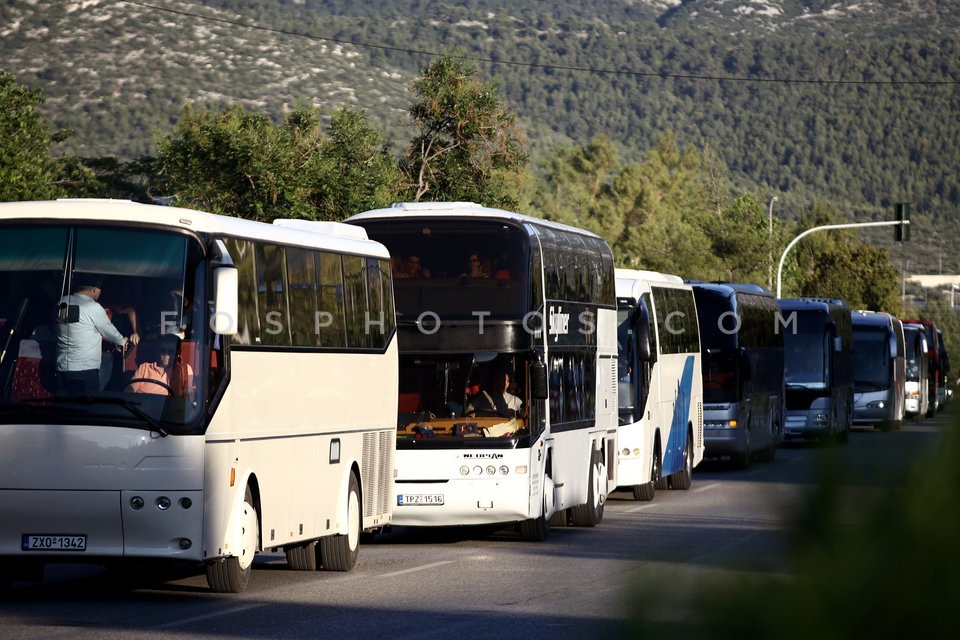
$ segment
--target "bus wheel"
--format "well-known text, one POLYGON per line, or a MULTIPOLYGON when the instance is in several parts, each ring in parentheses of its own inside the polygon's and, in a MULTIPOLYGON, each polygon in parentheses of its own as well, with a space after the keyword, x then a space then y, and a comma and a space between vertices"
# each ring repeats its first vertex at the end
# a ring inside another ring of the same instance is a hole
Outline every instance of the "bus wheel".
POLYGON ((524 540, 532 542, 542 542, 549 536, 550 524, 543 514, 538 517, 520 521, 520 535, 524 540))
POLYGON ((667 490, 669 485, 668 476, 663 475, 662 464, 662 457, 658 441, 655 447, 655 458, 657 462, 656 467, 656 474, 654 482, 654 486, 656 490, 667 490))
POLYGON ((649 481, 642 484, 634 485, 633 490, 633 498, 639 501, 650 501, 654 499, 656 488, 656 482, 661 473, 659 454, 655 451, 652 457, 651 470, 651 477, 649 481))
POLYGON ((358 482, 355 475, 351 473, 348 490, 348 524, 347 533, 321 538, 319 544, 321 558, 323 568, 330 571, 350 571, 354 566, 358 558, 361 526, 361 516, 359 490, 358 482))
POLYGON ((208 584, 212 591, 223 593, 238 593, 243 591, 248 585, 252 571, 252 565, 257 546, 259 526, 257 512, 253 505, 252 495, 248 486, 246 491, 239 524, 241 528, 241 548, 238 556, 232 556, 214 559, 206 564, 206 573, 208 584))
POLYGON ((285 547, 284 549, 289 568, 296 571, 316 571, 318 568, 317 540, 312 540, 285 547))
POLYGON ((603 496, 598 493, 596 486, 596 465, 591 461, 588 482, 588 486, 587 503, 575 506, 570 509, 572 522, 574 526, 581 526, 592 527, 597 525, 602 517, 603 509, 603 496))
POLYGON ((684 460, 684 469, 670 476, 670 485, 675 489, 684 490, 688 490, 692 483, 693 453, 691 444, 692 438, 692 434, 688 432, 688 436, 685 443, 683 452, 684 460))

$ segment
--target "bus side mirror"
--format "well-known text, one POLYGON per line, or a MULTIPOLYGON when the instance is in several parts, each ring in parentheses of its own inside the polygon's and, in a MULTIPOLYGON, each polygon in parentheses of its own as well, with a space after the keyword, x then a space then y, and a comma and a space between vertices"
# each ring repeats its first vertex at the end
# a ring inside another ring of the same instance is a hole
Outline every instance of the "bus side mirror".
POLYGON ((650 361, 651 357, 651 343, 649 333, 649 328, 645 325, 641 325, 637 327, 636 338, 636 343, 638 355, 638 359, 642 362, 650 361))
POLYGON ((531 389, 530 387, 531 397, 536 400, 544 400, 548 398, 547 383, 547 372, 545 363, 537 361, 531 363, 529 368, 531 389))
POLYGON ((637 308, 633 320, 633 324, 639 361, 643 362, 652 361, 653 357, 650 332, 649 315, 645 304, 642 301, 637 308))
POLYGON ((211 320, 211 325, 214 332, 221 335, 236 335, 238 328, 238 270, 233 267, 217 267, 214 272, 213 282, 214 292, 214 303, 213 316, 211 320))

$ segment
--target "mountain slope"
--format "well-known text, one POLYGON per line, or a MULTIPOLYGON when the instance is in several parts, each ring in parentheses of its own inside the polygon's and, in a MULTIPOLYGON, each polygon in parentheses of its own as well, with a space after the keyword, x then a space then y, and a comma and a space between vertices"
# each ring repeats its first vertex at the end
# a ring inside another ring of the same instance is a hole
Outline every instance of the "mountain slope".
POLYGON ((960 17, 949 2, 874 0, 848 4, 822 0, 633 0, 551 3, 534 0, 459 1, 399 0, 363 4, 352 0, 152 0, 32 0, 2 7, 2 64, 21 81, 43 91, 52 123, 78 132, 63 149, 80 155, 135 157, 152 151, 154 130, 168 131, 186 101, 217 106, 237 102, 278 117, 297 99, 312 102, 328 113, 341 104, 361 105, 398 146, 411 137, 404 114, 412 99, 408 86, 432 56, 453 46, 475 58, 483 76, 495 80, 508 105, 525 125, 535 159, 559 142, 582 144, 599 133, 621 142, 627 159, 640 158, 662 131, 673 130, 684 144, 706 144, 719 153, 739 188, 780 194, 779 211, 792 216, 820 201, 857 220, 890 219, 895 200, 913 203, 915 240, 940 234, 949 248, 958 234, 956 167, 960 166, 960 45, 956 38, 960 17))

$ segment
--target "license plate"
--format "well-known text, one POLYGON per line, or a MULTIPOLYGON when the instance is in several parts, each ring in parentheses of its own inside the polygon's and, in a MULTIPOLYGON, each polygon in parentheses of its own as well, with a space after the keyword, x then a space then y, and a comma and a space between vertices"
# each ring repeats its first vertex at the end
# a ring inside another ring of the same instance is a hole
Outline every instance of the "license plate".
POLYGON ((400 494, 397 498, 397 506, 420 505, 444 505, 444 494, 400 494))
POLYGON ((86 535, 49 534, 22 534, 21 547, 22 551, 85 551, 86 547, 86 535))

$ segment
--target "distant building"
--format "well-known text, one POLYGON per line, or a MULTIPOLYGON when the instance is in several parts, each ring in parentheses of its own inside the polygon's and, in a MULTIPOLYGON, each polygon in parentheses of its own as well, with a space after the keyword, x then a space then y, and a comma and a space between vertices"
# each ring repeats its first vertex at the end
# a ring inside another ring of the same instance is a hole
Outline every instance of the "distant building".
MULTIPOLYGON (((924 290, 922 299, 925 303, 926 294, 927 290, 937 290, 945 299, 949 300, 952 307, 956 308, 960 303, 960 275, 915 275, 906 277, 906 282, 917 285, 924 290)), ((923 304, 919 300, 915 299, 913 304, 923 304)))

